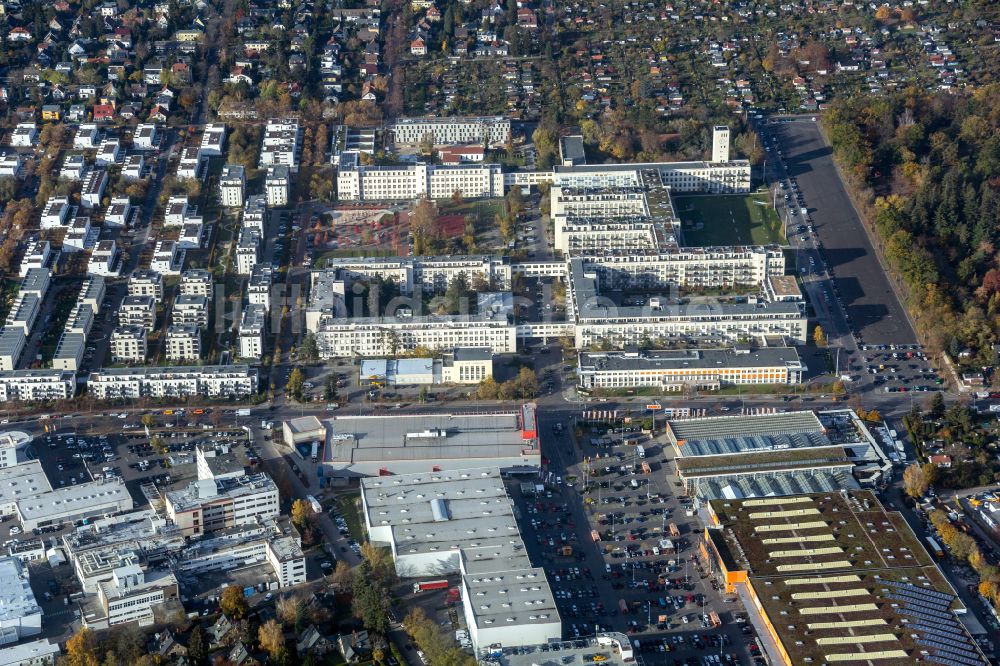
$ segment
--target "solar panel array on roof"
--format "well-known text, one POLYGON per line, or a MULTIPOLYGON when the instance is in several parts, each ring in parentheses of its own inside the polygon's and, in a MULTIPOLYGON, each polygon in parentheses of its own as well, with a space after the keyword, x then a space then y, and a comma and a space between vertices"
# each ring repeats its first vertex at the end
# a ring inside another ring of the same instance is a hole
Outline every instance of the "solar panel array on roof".
POLYGON ((752 477, 732 477, 699 479, 695 488, 696 495, 704 499, 730 499, 748 497, 761 497, 818 493, 857 488, 857 483, 851 475, 840 471, 832 472, 825 470, 803 470, 790 473, 777 473, 773 475, 758 474, 752 477))
POLYGON ((734 454, 760 451, 794 449, 824 446, 829 446, 831 441, 821 432, 806 432, 804 433, 754 435, 747 435, 713 438, 700 438, 687 440, 683 448, 684 457, 726 454, 734 454))
POLYGON ((880 584, 885 585, 891 592, 883 588, 883 596, 901 604, 895 609, 898 614, 916 619, 905 625, 907 631, 920 635, 914 642, 930 649, 927 660, 947 666, 981 666, 986 663, 957 618, 949 609, 955 598, 949 594, 904 582, 881 580, 880 584))

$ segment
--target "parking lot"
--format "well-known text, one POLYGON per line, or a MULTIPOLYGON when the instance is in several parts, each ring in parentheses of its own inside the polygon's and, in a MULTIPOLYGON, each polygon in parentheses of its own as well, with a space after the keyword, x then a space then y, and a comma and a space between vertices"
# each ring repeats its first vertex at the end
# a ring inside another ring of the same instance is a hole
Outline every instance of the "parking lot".
POLYGON ((580 443, 574 443, 568 425, 554 425, 551 449, 573 447, 586 463, 569 468, 566 476, 550 474, 541 490, 533 490, 534 483, 510 487, 524 539, 533 561, 546 569, 563 621, 565 640, 593 635, 596 631, 614 630, 629 633, 647 662, 667 664, 699 664, 718 657, 718 663, 752 663, 756 648, 751 627, 744 625, 738 602, 726 600, 718 584, 695 555, 700 530, 689 500, 675 495, 681 490, 673 484, 662 451, 637 431, 606 434, 599 430, 586 430, 580 443), (636 444, 643 446, 641 458, 636 444))

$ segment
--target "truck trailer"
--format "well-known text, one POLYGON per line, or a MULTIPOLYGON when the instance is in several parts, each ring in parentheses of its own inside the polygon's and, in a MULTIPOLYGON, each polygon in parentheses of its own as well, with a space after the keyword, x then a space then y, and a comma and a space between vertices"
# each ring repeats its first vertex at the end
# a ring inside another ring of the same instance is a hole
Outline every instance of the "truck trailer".
POLYGON ((447 589, 449 585, 448 580, 437 580, 413 583, 413 592, 416 593, 427 591, 443 589, 447 589))

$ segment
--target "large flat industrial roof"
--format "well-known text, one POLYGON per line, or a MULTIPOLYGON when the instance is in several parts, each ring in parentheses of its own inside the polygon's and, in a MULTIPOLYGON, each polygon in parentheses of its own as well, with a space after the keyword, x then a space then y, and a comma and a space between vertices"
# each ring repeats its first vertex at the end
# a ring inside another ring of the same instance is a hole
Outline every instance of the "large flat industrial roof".
POLYGON ((709 502, 709 510, 720 529, 710 531, 713 544, 727 568, 745 571, 754 595, 740 582, 734 586, 752 616, 762 606, 761 617, 771 624, 793 664, 846 662, 903 665, 918 659, 947 664, 942 658, 967 666, 986 663, 954 612, 964 607, 900 513, 886 511, 870 491, 853 491, 745 499, 719 499, 709 502))
POLYGON ((483 575, 465 575, 463 580, 468 596, 468 606, 472 611, 476 623, 481 629, 496 628, 512 625, 525 625, 559 623, 560 619, 554 596, 547 580, 544 570, 540 568, 531 568, 511 571, 496 572, 483 575))
POLYGON ((67 486, 26 497, 17 502, 18 513, 23 521, 41 521, 50 516, 73 515, 84 513, 90 508, 121 502, 127 499, 131 502, 131 497, 124 483, 106 481, 85 483, 73 486, 67 486))
POLYGON ((825 428, 814 412, 807 411, 670 420, 666 425, 666 436, 682 457, 739 453, 755 451, 827 446, 831 443, 825 433, 825 428))
POLYGON ((760 474, 732 477, 706 476, 695 481, 695 494, 704 500, 721 499, 734 499, 828 492, 837 492, 843 489, 850 490, 859 488, 858 483, 850 473, 840 469, 811 469, 770 475, 760 474))
POLYGON ((329 421, 328 444, 324 457, 324 463, 343 466, 361 463, 390 463, 394 461, 442 460, 466 459, 470 466, 489 464, 490 460, 522 457, 525 450, 534 446, 534 441, 524 438, 518 413, 512 411, 477 414, 457 414, 338 416, 329 421))
POLYGON ((29 578, 24 566, 19 560, 13 557, 0 557, 0 622, 7 623, 14 625, 19 618, 42 613, 41 609, 38 605, 29 583, 29 578))
POLYGON ((53 490, 38 460, 32 460, 24 463, 0 469, 0 505, 12 503, 24 498, 53 490))

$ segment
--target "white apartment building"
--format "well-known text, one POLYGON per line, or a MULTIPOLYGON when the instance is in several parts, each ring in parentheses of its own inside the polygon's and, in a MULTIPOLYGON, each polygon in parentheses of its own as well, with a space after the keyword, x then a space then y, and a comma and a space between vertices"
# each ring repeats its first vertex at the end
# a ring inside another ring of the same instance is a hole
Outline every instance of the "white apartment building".
POLYGON ((179 398, 193 396, 211 397, 244 398, 255 392, 257 385, 257 372, 246 365, 237 364, 224 366, 185 366, 126 368, 105 368, 90 375, 88 385, 90 393, 98 399, 134 399, 143 397, 162 398, 179 398))
POLYGON ((99 145, 94 164, 98 167, 108 167, 117 163, 121 157, 121 147, 119 139, 106 139, 99 145))
POLYGON ((80 369, 85 352, 86 344, 86 335, 76 332, 72 332, 64 330, 57 344, 52 360, 52 367, 55 369, 69 371, 75 373, 80 369))
POLYGON ((189 210, 189 203, 187 195, 174 195, 169 198, 164 213, 164 226, 179 226, 183 225, 187 217, 193 213, 193 208, 189 210))
POLYGON ((98 599, 106 615, 100 625, 110 627, 137 621, 142 626, 151 626, 154 622, 154 609, 169 601, 176 600, 179 595, 179 587, 175 575, 167 570, 145 571, 139 565, 133 564, 115 569, 111 580, 98 583, 98 599))
POLYGON ((270 518, 277 518, 280 514, 278 487, 266 473, 236 478, 201 478, 191 482, 186 488, 165 492, 165 503, 167 515, 186 537, 197 536, 241 525, 253 525, 270 518))
POLYGON ((198 326, 184 324, 175 324, 168 327, 166 337, 166 359, 171 362, 183 363, 188 362, 196 362, 200 360, 201 348, 201 336, 198 326))
POLYGON ((307 579, 305 558, 298 538, 288 537, 279 537, 268 542, 266 553, 267 560, 271 566, 280 588, 287 587, 304 583, 307 579))
POLYGON ((154 329, 156 318, 156 299, 151 295, 133 296, 129 295, 124 298, 117 313, 118 323, 122 326, 133 326, 148 329, 154 329))
POLYGON ((177 242, 178 248, 183 250, 190 249, 198 249, 201 247, 203 238, 203 225, 200 223, 187 223, 183 226, 177 242))
POLYGON ((193 325, 204 328, 208 326, 209 308, 209 302, 207 297, 194 295, 180 294, 175 298, 171 315, 172 324, 193 325))
POLYGON ((99 132, 96 124, 91 124, 81 124, 74 133, 73 148, 77 150, 87 150, 97 148, 99 144, 99 132))
POLYGON ((243 165, 231 164, 226 164, 221 175, 219 180, 220 194, 220 201, 223 206, 233 208, 244 206, 245 185, 245 171, 243 165))
POLYGON ((253 305, 261 306, 268 311, 270 310, 270 293, 273 277, 273 270, 269 265, 263 264, 257 264, 253 269, 247 287, 247 292, 248 302, 253 305))
POLYGON ((147 352, 147 329, 141 326, 119 326, 113 330, 110 342, 111 353, 114 362, 123 363, 145 363, 147 352))
POLYGON ((157 302, 162 301, 164 293, 163 288, 163 279, 161 275, 154 271, 146 269, 141 269, 133 272, 127 284, 127 292, 129 296, 148 296, 153 298, 157 302))
POLYGON ((3 327, 0 331, 0 372, 12 371, 16 369, 22 355, 26 341, 26 335, 23 327, 3 327))
POLYGON ((60 178, 73 181, 81 180, 85 172, 86 162, 84 155, 77 153, 68 153, 65 157, 60 170, 60 178))
POLYGON ((716 389, 722 386, 764 384, 796 385, 801 383, 805 369, 795 349, 790 347, 776 348, 764 347, 753 351, 738 349, 703 349, 613 352, 580 352, 577 370, 579 386, 584 389, 603 388, 615 389, 652 388, 664 391, 680 391, 686 388, 716 389))
POLYGON ((47 241, 40 241, 32 239, 28 243, 26 247, 24 256, 19 266, 18 275, 24 278, 31 269, 46 268, 51 254, 51 244, 47 241))
POLYGON ((61 227, 66 225, 70 207, 68 197, 50 197, 43 208, 40 220, 40 227, 43 229, 49 229, 61 227))
POLYGON ((262 169, 275 165, 287 165, 293 174, 298 168, 298 158, 300 150, 301 133, 297 119, 292 118, 286 119, 270 119, 265 128, 258 167, 262 169))
POLYGON ((83 207, 90 209, 96 208, 101 206, 101 201, 107 186, 108 181, 106 169, 92 169, 85 174, 81 187, 80 202, 83 207))
POLYGON ((287 205, 288 201, 290 185, 290 178, 288 166, 281 164, 268 167, 265 182, 266 202, 269 207, 282 207, 287 205))
POLYGON ((260 259, 261 237, 261 233, 255 229, 243 227, 241 230, 236 249, 236 263, 238 275, 250 275, 260 259))
POLYGON ((507 145, 511 137, 511 120, 502 116, 488 117, 405 118, 396 121, 390 128, 393 140, 398 145, 419 145, 430 134, 435 146, 476 144, 491 147, 499 147, 507 145))
POLYGON ((143 178, 145 167, 145 159, 142 154, 132 154, 126 157, 121 172, 126 181, 135 181, 143 178))
POLYGON ((117 267, 119 256, 117 245, 115 240, 101 240, 95 245, 88 263, 87 272, 90 276, 112 277, 117 276, 118 271, 117 267))
POLYGON ((24 161, 23 157, 18 153, 14 151, 6 151, 0 150, 0 177, 7 177, 16 178, 20 177, 24 161))
POLYGON ((421 198, 441 199, 451 197, 457 190, 466 198, 493 198, 505 196, 505 177, 499 164, 474 164, 447 166, 439 166, 424 164, 413 164, 394 166, 364 166, 358 163, 358 153, 344 152, 341 156, 341 162, 337 177, 337 187, 338 197, 343 200, 370 201, 406 200, 421 198))
POLYGON ((512 275, 511 266, 507 259, 497 255, 459 255, 438 257, 387 257, 337 258, 328 260, 325 269, 313 271, 311 278, 313 292, 319 296, 323 294, 324 287, 321 283, 339 279, 346 280, 361 280, 380 277, 393 280, 404 295, 413 294, 418 287, 426 291, 444 293, 449 285, 459 274, 463 274, 468 281, 483 280, 496 290, 506 290, 510 288, 512 275))
POLYGON ((26 337, 30 337, 31 332, 39 314, 41 305, 41 300, 36 294, 28 293, 19 293, 15 299, 5 322, 4 329, 21 329, 26 337))
POLYGON ((17 642, 24 638, 41 634, 42 625, 42 610, 38 603, 31 588, 28 570, 16 557, 0 557, 0 646, 6 646, 17 642))
POLYGON ((48 292, 51 281, 52 271, 47 268, 33 268, 28 271, 22 277, 19 289, 19 294, 33 294, 43 299, 48 292))
POLYGON ((18 123, 11 135, 10 145, 16 147, 33 147, 37 141, 38 133, 37 127, 35 123, 18 123))
POLYGON ((209 299, 212 295, 213 287, 213 281, 211 273, 204 269, 190 269, 184 271, 181 276, 181 280, 179 288, 180 294, 185 295, 202 296, 209 299))
POLYGON ((188 146, 181 149, 176 175, 178 179, 188 179, 195 180, 199 179, 202 174, 202 168, 205 158, 200 149, 188 146))
POLYGON ((153 124, 139 124, 136 128, 133 135, 133 149, 137 150, 146 151, 152 150, 159 146, 160 136, 158 128, 153 124))
POLYGON ((106 286, 104 277, 98 276, 89 276, 83 283, 78 298, 78 303, 83 304, 90 305, 96 314, 101 311, 106 293, 106 286))
POLYGON ((104 222, 106 226, 114 226, 123 227, 129 224, 131 215, 133 208, 128 197, 117 197, 112 199, 109 206, 105 212, 105 218, 104 222))
POLYGON ((150 265, 151 269, 167 276, 180 275, 182 270, 184 255, 184 251, 180 249, 175 241, 171 240, 161 240, 156 243, 153 257, 150 265))
POLYGON ((202 136, 200 147, 200 153, 204 156, 222 156, 224 153, 224 149, 226 137, 226 125, 219 123, 214 123, 206 126, 202 136))
POLYGON ((239 330, 240 358, 260 360, 263 355, 265 342, 267 318, 267 309, 263 306, 250 303, 245 307, 241 320, 239 330))
POLYGON ((388 356, 422 347, 445 350, 457 347, 488 347, 493 354, 515 353, 516 349, 516 326, 506 314, 498 316, 476 316, 470 317, 446 316, 361 318, 330 318, 322 320, 316 332, 317 343, 321 357, 369 357, 388 356))
POLYGON ((82 216, 78 215, 72 221, 68 227, 63 240, 62 250, 65 252, 80 252, 90 248, 95 244, 96 239, 99 234, 99 230, 95 229, 91 226, 91 218, 88 216, 82 216))
MULTIPOLYGON (((42 402, 54 400, 65 400, 74 396, 76 384, 73 373, 57 369, 17 370, 11 370, 4 368, 0 372, 0 402, 42 402)), ((0 349, 3 345, 3 334, 0 332, 0 349)), ((0 362, 4 359, 0 352, 0 362)))
POLYGON ((254 229, 258 231, 263 235, 265 231, 267 208, 267 199, 265 195, 253 195, 248 197, 244 208, 242 222, 242 227, 246 229, 254 229))

